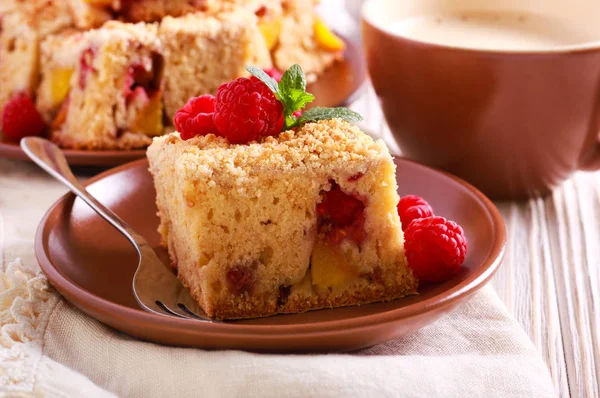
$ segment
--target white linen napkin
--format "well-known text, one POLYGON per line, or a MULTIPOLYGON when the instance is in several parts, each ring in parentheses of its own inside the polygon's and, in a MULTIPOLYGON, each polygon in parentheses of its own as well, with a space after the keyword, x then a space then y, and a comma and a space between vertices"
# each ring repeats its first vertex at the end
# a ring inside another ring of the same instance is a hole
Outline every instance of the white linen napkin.
POLYGON ((45 211, 65 190, 33 165, 0 159, 0 319, 0 390, 9 396, 106 397, 224 396, 295 397, 551 397, 556 395, 549 373, 541 357, 524 332, 509 314, 491 287, 486 287, 467 303, 439 321, 408 336, 353 353, 320 355, 271 355, 229 351, 210 351, 162 346, 134 339, 100 323, 77 310, 61 298, 48 284, 37 268, 33 253, 33 236, 39 220, 45 211), (23 261, 12 261, 19 256, 23 261))

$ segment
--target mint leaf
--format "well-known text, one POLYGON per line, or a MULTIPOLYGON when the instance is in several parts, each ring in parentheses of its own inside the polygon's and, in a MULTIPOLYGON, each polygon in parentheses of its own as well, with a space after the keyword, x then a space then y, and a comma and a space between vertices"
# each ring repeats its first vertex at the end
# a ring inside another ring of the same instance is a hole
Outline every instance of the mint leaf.
POLYGON ((298 64, 294 64, 289 69, 285 71, 278 85, 280 96, 280 100, 284 106, 285 127, 290 128, 297 124, 297 120, 293 113, 304 108, 306 105, 314 100, 314 96, 311 94, 306 92, 306 79, 303 71, 298 64))
POLYGON ((304 112, 301 117, 297 120, 297 124, 302 124, 308 122, 313 122, 323 120, 327 120, 331 119, 338 118, 345 120, 349 122, 354 123, 362 120, 362 116, 356 112, 344 107, 330 108, 318 107, 314 107, 304 112))
POLYGON ((277 81, 265 73, 262 69, 252 66, 247 66, 246 69, 248 72, 261 81, 274 93, 277 99, 281 101, 281 98, 277 81))
POLYGON ((283 74, 279 83, 268 75, 262 69, 247 65, 246 70, 266 85, 274 94, 283 107, 284 119, 284 129, 289 129, 307 122, 313 122, 338 118, 345 120, 352 123, 362 120, 362 117, 357 113, 345 107, 331 108, 315 107, 304 112, 301 117, 298 118, 292 114, 302 109, 316 98, 310 93, 306 92, 306 79, 303 70, 298 64, 294 64, 283 74))
POLYGON ((306 91, 306 79, 302 69, 298 64, 293 64, 289 69, 285 71, 279 83, 279 91, 283 93, 290 92, 295 90, 306 91))

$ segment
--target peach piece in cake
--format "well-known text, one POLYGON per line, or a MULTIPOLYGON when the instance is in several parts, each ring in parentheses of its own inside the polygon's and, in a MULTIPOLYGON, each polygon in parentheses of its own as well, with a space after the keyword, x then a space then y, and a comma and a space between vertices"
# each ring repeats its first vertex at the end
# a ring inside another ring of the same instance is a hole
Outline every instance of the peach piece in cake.
POLYGON ((68 31, 58 34, 49 36, 42 42, 40 47, 41 57, 41 79, 39 87, 37 91, 36 106, 44 119, 48 124, 52 123, 58 111, 70 92, 71 86, 71 81, 83 49, 86 43, 83 39, 83 33, 75 31, 68 31))
MULTIPOLYGON (((143 147, 149 144, 152 136, 162 133, 162 77, 163 61, 160 44, 157 34, 157 26, 152 24, 127 24, 115 21, 109 21, 100 29, 84 32, 78 44, 78 50, 75 57, 67 57, 74 71, 69 81, 69 91, 52 125, 51 138, 63 147, 91 149, 123 149, 143 147)), ((50 61, 48 69, 43 75, 49 79, 50 97, 57 96, 57 92, 52 92, 52 87, 61 87, 69 65, 60 65, 57 70, 53 70, 50 61), (52 79, 61 79, 60 83, 53 83, 52 79)), ((62 52, 58 51, 54 55, 60 57, 62 52)), ((44 81, 41 87, 47 87, 44 81)))
POLYGON ((171 119, 179 108, 183 107, 189 98, 205 94, 214 94, 220 85, 241 76, 246 76, 245 65, 252 65, 264 68, 271 67, 271 58, 266 43, 257 26, 257 17, 252 13, 243 9, 237 9, 232 12, 189 14, 180 18, 167 17, 163 19, 159 31, 160 40, 164 48, 165 64, 165 90, 164 101, 167 116, 171 119))
POLYGON ((389 300, 415 293, 418 284, 407 264, 404 254, 402 229, 396 208, 399 198, 396 190, 395 167, 387 148, 381 141, 376 142, 353 126, 338 119, 306 124, 306 125, 250 145, 231 145, 223 138, 210 135, 182 141, 177 133, 157 138, 149 148, 148 156, 157 194, 157 203, 161 222, 159 231, 178 270, 178 276, 209 316, 216 318, 243 318, 389 300), (354 204, 341 213, 329 213, 322 203, 339 200, 354 204))

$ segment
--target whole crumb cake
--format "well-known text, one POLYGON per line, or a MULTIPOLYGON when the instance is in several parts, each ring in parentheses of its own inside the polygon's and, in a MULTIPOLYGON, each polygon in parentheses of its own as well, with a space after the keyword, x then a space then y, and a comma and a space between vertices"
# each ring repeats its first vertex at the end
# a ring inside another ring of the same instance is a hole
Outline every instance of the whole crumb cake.
MULTIPOLYGON (((152 135, 163 134, 162 93, 162 78, 163 60, 156 24, 125 24, 111 20, 101 28, 84 33, 76 45, 81 50, 67 56, 65 62, 74 62, 72 76, 69 75, 68 64, 43 73, 51 79, 68 79, 67 95, 62 90, 61 83, 55 83, 54 87, 61 87, 60 96, 65 95, 61 108, 52 123, 51 137, 63 147, 91 149, 120 149, 144 147, 150 143, 152 135)), ((57 60, 64 55, 64 51, 54 51, 57 60)), ((70 48, 69 41, 62 40, 70 48)))
POLYGON ((295 131, 290 130, 248 145, 231 145, 225 138, 212 135, 198 136, 185 141, 176 133, 154 139, 148 151, 148 157, 157 192, 157 204, 161 221, 159 231, 182 281, 209 316, 218 319, 258 317, 281 313, 292 313, 327 307, 354 305, 399 298, 416 292, 418 282, 407 265, 404 252, 402 228, 396 208, 399 198, 396 191, 395 166, 387 149, 381 141, 376 142, 352 125, 339 119, 304 124, 295 131), (358 206, 354 218, 341 227, 332 223, 324 214, 322 205, 333 196, 342 197, 358 206))
POLYGON ((250 65, 265 68, 271 67, 271 58, 264 39, 257 27, 257 18, 254 14, 243 9, 236 9, 235 11, 212 14, 204 13, 189 14, 180 18, 165 17, 160 25, 159 36, 164 50, 165 66, 165 94, 164 103, 167 116, 172 119, 176 111, 184 105, 190 97, 206 94, 214 94, 220 85, 237 77, 246 75, 245 66, 250 65))

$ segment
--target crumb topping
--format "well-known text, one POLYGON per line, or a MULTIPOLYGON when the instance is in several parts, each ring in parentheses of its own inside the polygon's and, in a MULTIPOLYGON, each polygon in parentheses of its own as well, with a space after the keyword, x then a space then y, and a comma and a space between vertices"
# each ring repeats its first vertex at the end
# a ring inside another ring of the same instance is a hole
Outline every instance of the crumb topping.
POLYGON ((177 132, 164 137, 155 138, 151 150, 155 150, 162 145, 177 145, 179 154, 176 166, 195 180, 212 180, 212 175, 219 175, 218 184, 234 186, 252 182, 257 175, 265 172, 282 173, 301 169, 307 173, 312 173, 316 176, 336 168, 343 169, 348 162, 363 162, 366 168, 372 161, 380 161, 382 157, 390 157, 384 144, 380 141, 376 142, 353 125, 340 119, 334 119, 313 123, 307 123, 296 131, 288 130, 275 137, 268 137, 261 142, 257 142, 247 145, 231 145, 225 138, 212 135, 194 137, 186 141, 181 140, 177 132))

